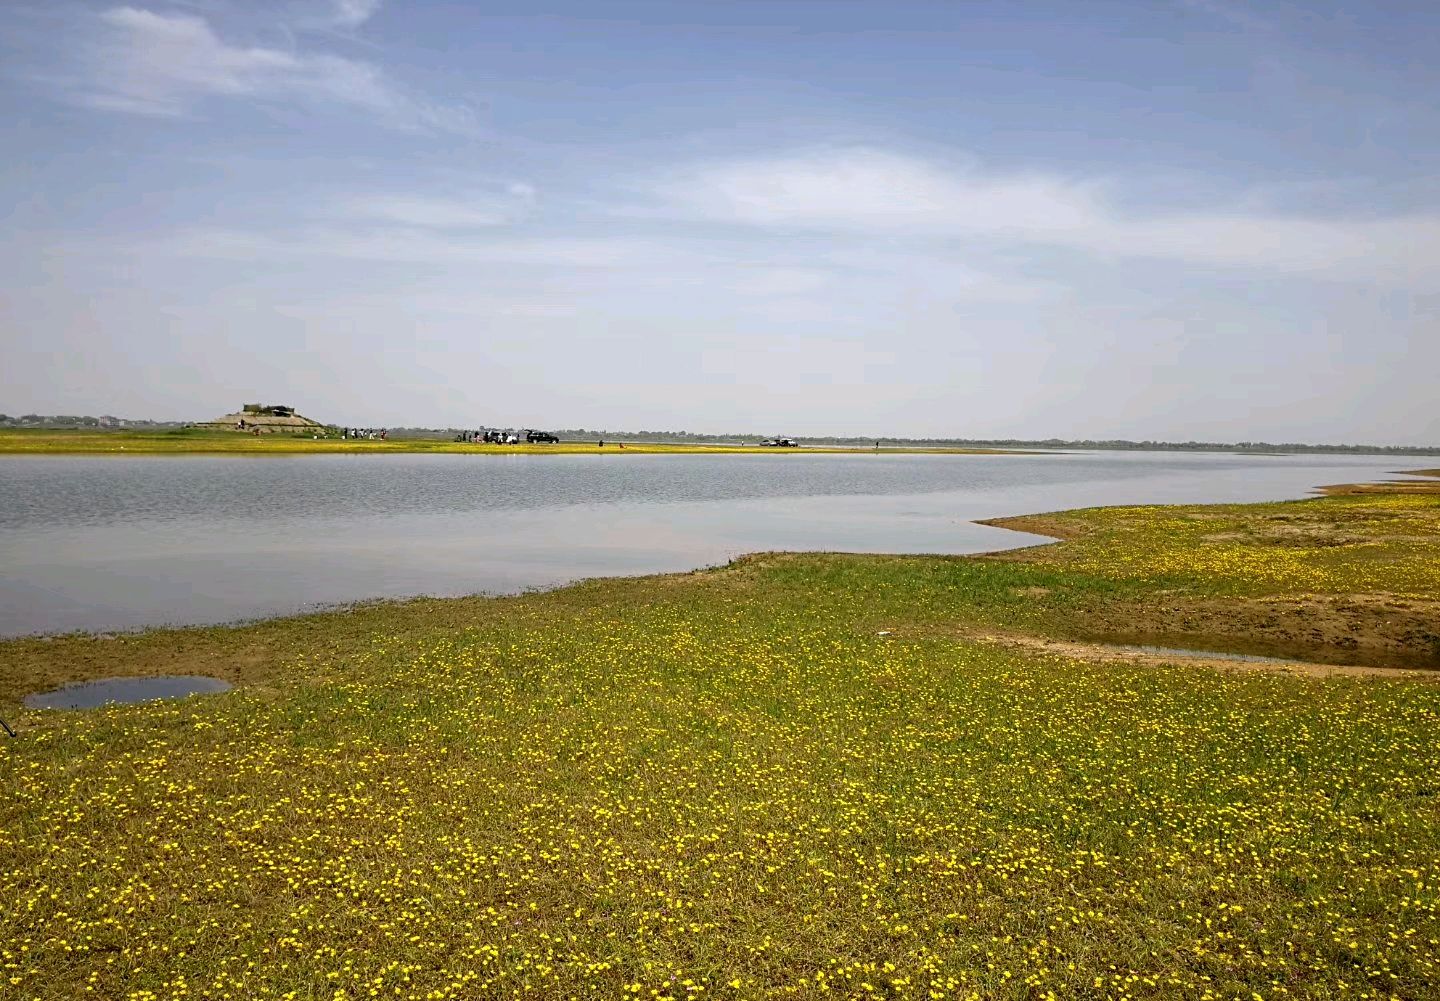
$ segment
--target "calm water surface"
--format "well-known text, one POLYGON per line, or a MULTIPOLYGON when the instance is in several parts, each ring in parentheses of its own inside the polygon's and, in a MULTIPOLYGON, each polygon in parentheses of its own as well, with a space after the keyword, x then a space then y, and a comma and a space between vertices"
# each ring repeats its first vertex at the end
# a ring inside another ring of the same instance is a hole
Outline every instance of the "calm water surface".
POLYGON ((25 696, 24 704, 31 708, 68 709, 88 709, 114 703, 122 704, 181 698, 199 694, 214 694, 229 690, 232 686, 223 680, 200 676, 169 675, 152 677, 129 677, 104 679, 67 685, 52 691, 25 696))
POLYGON ((593 576, 685 570, 764 550, 835 550, 860 552, 969 553, 1033 544, 1040 538, 972 524, 974 519, 1103 504, 1247 501, 1300 497, 1318 485, 1374 478, 1427 463, 1396 458, 1104 452, 1029 456, 875 455, 349 455, 270 457, 0 457, 0 635, 222 622, 368 598, 514 591, 593 576))

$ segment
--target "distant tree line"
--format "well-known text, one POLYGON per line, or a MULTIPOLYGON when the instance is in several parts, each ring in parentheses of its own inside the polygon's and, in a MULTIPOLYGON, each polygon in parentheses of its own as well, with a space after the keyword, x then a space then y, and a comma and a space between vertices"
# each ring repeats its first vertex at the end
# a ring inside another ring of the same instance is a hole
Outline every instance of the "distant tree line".
POLYGON ((176 428, 185 426, 186 422, 125 419, 107 415, 96 417, 91 416, 26 414, 18 416, 0 414, 0 427, 55 429, 84 428, 176 428))
MULTIPOLYGON (((1046 439, 901 438, 878 436, 792 436, 803 444, 845 446, 872 445, 877 442, 893 447, 1067 449, 1088 450, 1201 451, 1312 453, 1422 455, 1440 455, 1440 446, 1397 446, 1391 445, 1242 442, 1168 441, 1113 439, 1100 440, 1046 439)), ((703 434, 686 431, 634 431, 589 430, 581 428, 554 431, 564 440, 593 438, 689 443, 756 443, 768 436, 758 434, 703 434)))

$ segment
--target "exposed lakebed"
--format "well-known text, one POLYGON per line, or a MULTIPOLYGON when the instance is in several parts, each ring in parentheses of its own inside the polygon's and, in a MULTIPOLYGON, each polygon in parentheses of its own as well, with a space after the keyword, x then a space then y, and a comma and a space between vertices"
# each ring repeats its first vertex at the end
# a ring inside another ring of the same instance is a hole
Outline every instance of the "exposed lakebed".
POLYGON ((1300 497, 1318 485, 1386 477, 1394 470, 1427 463, 1381 456, 1250 456, 1197 453, 1068 453, 1049 455, 881 454, 606 456, 366 455, 259 457, 0 457, 0 635, 225 622, 371 598, 519 591, 586 577, 688 570, 756 551, 789 550, 963 554, 1034 544, 1046 539, 973 523, 975 519, 1105 504, 1255 501, 1300 497))

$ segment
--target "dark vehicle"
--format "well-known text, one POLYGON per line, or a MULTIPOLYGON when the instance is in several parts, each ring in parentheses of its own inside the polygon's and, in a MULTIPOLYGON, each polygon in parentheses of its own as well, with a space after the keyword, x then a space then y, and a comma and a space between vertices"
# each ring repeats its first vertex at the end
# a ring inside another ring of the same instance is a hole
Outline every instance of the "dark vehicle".
POLYGON ((798 447, 798 442, 793 439, 784 437, 777 437, 760 441, 761 447, 798 447))
POLYGON ((558 436, 547 432, 535 430, 529 430, 526 435, 526 441, 530 443, 550 443, 552 444, 560 442, 558 436))

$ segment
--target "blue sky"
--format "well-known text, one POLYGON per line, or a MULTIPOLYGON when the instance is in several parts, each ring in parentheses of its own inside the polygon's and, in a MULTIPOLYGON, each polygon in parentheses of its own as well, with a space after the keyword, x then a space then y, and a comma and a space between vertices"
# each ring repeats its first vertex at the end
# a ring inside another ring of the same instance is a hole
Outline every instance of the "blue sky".
POLYGON ((206 419, 251 399, 288 403, 335 423, 562 426, 822 433, 1440 442, 1434 382, 1440 367, 1440 72, 1433 57, 1440 8, 1424 3, 1104 3, 616 2, 507 4, 386 0, 140 0, 118 5, 54 1, 0 11, 0 410, 206 419))

